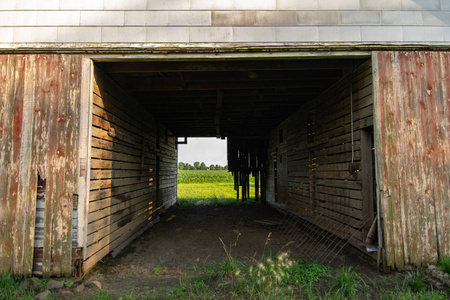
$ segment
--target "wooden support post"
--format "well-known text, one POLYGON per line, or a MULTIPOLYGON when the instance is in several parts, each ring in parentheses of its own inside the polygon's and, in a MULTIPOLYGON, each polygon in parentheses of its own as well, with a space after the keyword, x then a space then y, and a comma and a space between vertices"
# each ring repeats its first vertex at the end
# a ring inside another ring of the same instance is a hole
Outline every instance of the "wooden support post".
POLYGON ((246 179, 247 189, 246 187, 247 191, 247 197, 249 200, 250 196, 250 174, 248 173, 246 173, 246 179))
POLYGON ((223 91, 219 90, 217 92, 217 97, 216 110, 215 115, 214 122, 216 133, 216 137, 219 138, 221 137, 220 122, 222 109, 223 99, 223 91))
POLYGON ((259 173, 260 172, 256 171, 254 177, 255 175, 255 201, 258 202, 259 202, 259 173))
POLYGON ((235 172, 234 179, 235 177, 235 188, 237 195, 236 197, 238 198, 236 198, 238 201, 239 197, 239 172, 235 172))
POLYGON ((246 190, 245 177, 245 173, 241 172, 240 175, 241 179, 240 177, 240 183, 242 190, 242 200, 243 202, 246 201, 246 194, 247 196, 246 190))
POLYGON ((362 185, 362 191, 363 201, 362 205, 363 207, 363 233, 364 237, 366 237, 371 226, 375 210, 374 200, 373 183, 373 152, 372 154, 373 142, 372 127, 371 127, 361 130, 361 160, 360 169, 362 185))

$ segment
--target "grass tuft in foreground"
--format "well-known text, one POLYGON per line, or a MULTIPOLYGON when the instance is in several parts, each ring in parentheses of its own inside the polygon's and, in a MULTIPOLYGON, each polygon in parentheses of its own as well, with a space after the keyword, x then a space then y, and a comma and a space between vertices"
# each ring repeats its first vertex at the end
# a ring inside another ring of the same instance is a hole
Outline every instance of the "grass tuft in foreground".
MULTIPOLYGON (((35 298, 37 294, 46 290, 47 289, 48 279, 29 278, 23 279, 22 277, 18 277, 14 276, 11 272, 4 272, 0 274, 0 300, 13 299, 26 300, 35 298)), ((56 299, 51 295, 46 298, 47 300, 56 299)))
POLYGON ((439 264, 442 268, 445 273, 450 274, 450 256, 444 256, 440 259, 439 264))
POLYGON ((430 286, 425 283, 425 274, 424 270, 419 268, 418 270, 408 272, 405 279, 405 283, 409 286, 412 291, 416 293, 424 291, 428 286, 430 286))
MULTIPOLYGON (((27 293, 21 289, 21 281, 16 278, 10 273, 1 273, 0 276, 0 299, 12 299, 24 297, 21 299, 26 299, 27 293)), ((30 296, 30 299, 32 299, 32 296, 30 296)))
POLYGON ((339 270, 334 279, 329 290, 335 293, 347 297, 351 297, 355 296, 358 292, 366 286, 365 282, 358 273, 354 271, 352 267, 348 267, 342 266, 339 270))
MULTIPOLYGON (((114 296, 105 291, 99 291, 88 298, 75 298, 79 299, 108 300, 119 299, 123 300, 146 299, 380 299, 384 300, 411 299, 440 300, 448 299, 446 292, 434 290, 429 286, 415 292, 410 284, 410 273, 400 274, 394 277, 384 278, 380 275, 379 280, 370 281, 366 284, 359 273, 352 268, 343 266, 336 270, 313 261, 308 262, 301 259, 291 259, 287 253, 283 252, 276 255, 269 255, 257 261, 243 261, 230 254, 223 263, 204 266, 200 275, 189 279, 181 279, 178 287, 168 292, 163 287, 155 288, 144 293, 139 293, 122 291, 120 296, 114 296), (231 262, 232 268, 224 267, 227 262, 231 262), (392 285, 386 285, 384 281, 389 281, 392 285)), ((23 291, 22 286, 23 280, 16 278, 10 274, 5 273, 0 275, 0 299, 34 299, 38 291, 23 291)), ((38 285, 45 286, 46 281, 42 280, 38 285)), ((56 299, 52 294, 47 300, 56 299)), ((226 248, 228 252, 232 248, 226 248)))

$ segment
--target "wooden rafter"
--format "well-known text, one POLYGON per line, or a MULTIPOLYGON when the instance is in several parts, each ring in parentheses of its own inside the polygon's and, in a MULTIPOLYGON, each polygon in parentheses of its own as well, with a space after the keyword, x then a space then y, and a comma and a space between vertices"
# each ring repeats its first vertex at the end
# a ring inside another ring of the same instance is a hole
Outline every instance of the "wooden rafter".
POLYGON ((315 98, 354 68, 356 59, 309 59, 279 60, 161 61, 154 61, 99 63, 101 68, 105 71, 147 109, 151 112, 158 121, 164 124, 177 136, 209 136, 213 137, 264 135, 305 103, 315 98))

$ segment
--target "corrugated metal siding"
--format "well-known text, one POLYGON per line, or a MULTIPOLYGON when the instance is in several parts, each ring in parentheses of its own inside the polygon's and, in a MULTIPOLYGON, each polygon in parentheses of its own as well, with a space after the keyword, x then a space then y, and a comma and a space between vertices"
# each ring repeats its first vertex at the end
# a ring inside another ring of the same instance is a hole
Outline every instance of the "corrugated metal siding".
POLYGON ((380 194, 387 265, 401 270, 405 264, 421 265, 437 261, 439 255, 450 255, 449 227, 450 223, 450 158, 450 54, 446 52, 377 52, 374 56, 376 71, 376 100, 375 104, 377 157, 380 194))
POLYGON ((70 274, 71 268, 72 240, 72 201, 77 187, 78 169, 78 120, 81 68, 81 55, 0 55, 0 151, 0 243, 0 270, 12 269, 15 273, 30 275, 32 271, 35 227, 38 172, 46 182, 43 248, 43 267, 44 275, 53 275, 70 274))

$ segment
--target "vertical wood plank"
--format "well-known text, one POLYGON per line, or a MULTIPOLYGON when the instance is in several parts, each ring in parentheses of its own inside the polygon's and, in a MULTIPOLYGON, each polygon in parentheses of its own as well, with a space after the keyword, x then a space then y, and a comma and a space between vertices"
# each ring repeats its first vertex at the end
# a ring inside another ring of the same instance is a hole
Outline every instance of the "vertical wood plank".
POLYGON ((80 85, 81 85, 80 76, 81 56, 68 56, 66 75, 66 79, 68 84, 66 97, 67 101, 66 112, 66 139, 65 175, 67 186, 66 195, 63 212, 62 239, 62 251, 64 254, 62 262, 62 273, 67 276, 71 274, 72 256, 72 229, 74 190, 75 192, 78 181, 78 160, 79 138, 79 127, 80 85))
POLYGON ((53 266, 52 274, 58 276, 62 275, 62 263, 64 254, 62 249, 63 241, 63 231, 62 233, 64 211, 67 198, 67 185, 65 175, 66 145, 66 135, 65 131, 67 130, 66 121, 67 92, 66 63, 64 56, 52 56, 53 72, 57 75, 54 80, 56 85, 55 94, 57 103, 54 116, 52 114, 52 119, 54 126, 52 131, 54 135, 51 144, 55 144, 55 151, 49 152, 54 155, 50 161, 54 185, 53 208, 53 217, 52 232, 53 241, 52 243, 51 258, 53 266), (55 80, 58 78, 62 80, 55 80))
POLYGON ((422 71, 417 69, 413 61, 415 57, 405 57, 399 61, 401 72, 400 77, 403 87, 401 97, 402 101, 398 101, 404 116, 399 120, 401 127, 401 134, 404 138, 404 142, 400 143, 398 147, 402 147, 401 155, 397 159, 401 160, 401 175, 402 197, 408 201, 408 205, 404 208, 402 217, 407 228, 404 232, 403 240, 405 240, 405 263, 420 263, 421 251, 414 237, 421 236, 421 227, 418 221, 420 213, 416 206, 410 207, 412 202, 418 204, 421 202, 419 193, 417 193, 418 189, 411 189, 410 186, 415 186, 419 188, 420 182, 416 182, 408 178, 408 174, 416 174, 421 171, 418 163, 417 165, 417 153, 413 150, 414 138, 415 132, 414 126, 413 121, 416 117, 415 109, 418 96, 417 93, 422 88, 420 84, 416 83, 417 77, 422 71))
POLYGON ((385 145, 386 136, 385 115, 387 96, 393 91, 392 82, 383 75, 392 71, 391 57, 384 53, 376 52, 377 58, 376 60, 377 64, 376 66, 378 77, 373 79, 377 81, 377 84, 379 93, 374 99, 374 113, 375 121, 377 153, 379 186, 381 196, 380 211, 379 213, 382 215, 382 221, 384 237, 384 249, 386 256, 386 261, 388 266, 392 266, 395 265, 393 251, 393 232, 392 225, 393 213, 389 201, 390 197, 387 180, 387 172, 386 168, 389 167, 384 159, 387 155, 385 145))
POLYGON ((448 174, 449 164, 447 159, 450 140, 448 134, 449 114, 447 109, 449 101, 448 90, 450 82, 449 77, 448 53, 424 51, 420 52, 378 52, 379 103, 377 108, 379 115, 377 122, 380 130, 378 144, 383 154, 378 153, 377 161, 382 162, 382 211, 385 228, 385 239, 388 265, 400 269, 406 264, 421 265, 437 261, 440 254, 448 254, 448 242, 441 243, 448 239, 448 195, 449 185, 448 174))
POLYGON ((24 83, 23 81, 25 73, 25 56, 19 56, 16 60, 14 79, 14 93, 13 97, 14 101, 13 140, 13 169, 11 174, 14 179, 11 188, 13 199, 11 210, 14 220, 11 224, 12 226, 12 243, 14 248, 13 252, 14 256, 13 259, 14 263, 13 268, 14 272, 21 272, 23 265, 23 254, 21 250, 23 238, 23 232, 21 227, 23 216, 21 212, 23 204, 22 201, 22 195, 20 190, 21 180, 20 168, 21 164, 22 129, 24 121, 24 83))
POLYGON ((92 115, 91 117, 92 105, 92 86, 93 82, 92 73, 91 59, 83 57, 82 60, 82 76, 80 103, 80 129, 79 154, 80 158, 79 167, 78 196, 78 241, 77 239, 78 247, 83 247, 83 259, 86 259, 87 224, 88 209, 87 208, 90 190, 87 185, 90 181, 90 171, 91 141, 92 136, 91 125, 92 115))
POLYGON ((54 203, 57 186, 57 182, 54 177, 54 171, 53 162, 56 150, 56 121, 57 105, 58 103, 56 94, 57 84, 52 78, 51 74, 56 71, 51 56, 43 55, 41 57, 43 65, 42 72, 42 79, 45 80, 45 85, 46 91, 45 102, 47 114, 47 123, 44 141, 46 143, 45 152, 42 153, 45 170, 45 179, 47 180, 45 205, 44 228, 43 255, 43 276, 47 277, 52 274, 52 249, 54 240, 53 233, 54 203))
MULTIPOLYGON (((0 55, 0 171, 4 174, 5 170, 6 162, 5 162, 7 138, 8 134, 7 133, 6 115, 5 111, 8 103, 6 99, 7 91, 7 73, 8 55, 0 55)), ((6 268, 6 264, 4 261, 5 235, 6 207, 6 203, 7 199, 5 191, 5 187, 7 184, 7 176, 0 176, 0 272, 4 272, 6 268)))
MULTIPOLYGON (((396 244, 394 248, 395 254, 395 260, 399 267, 403 269, 403 264, 408 262, 404 259, 407 255, 409 246, 407 239, 409 226, 407 212, 409 203, 404 196, 407 190, 405 187, 404 152, 404 143, 398 143, 398 131, 404 132, 404 111, 402 107, 403 102, 396 100, 403 97, 404 90, 404 82, 401 80, 394 80, 395 93, 391 95, 389 106, 389 115, 387 119, 394 121, 389 123, 390 131, 388 148, 389 158, 389 164, 391 168, 399 170, 399 174, 389 173, 390 181, 387 183, 393 188, 392 198, 394 205, 393 209, 397 215, 393 220, 394 236, 396 244)), ((401 61, 396 53, 394 54, 392 78, 401 78, 402 74, 401 61)))
POLYGON ((436 106, 436 118, 438 138, 437 151, 437 172, 440 176, 435 177, 436 220, 439 251, 439 256, 450 255, 450 166, 450 85, 450 53, 446 52, 440 54, 439 66, 435 66, 440 70, 439 78, 441 78, 440 85, 440 100, 436 106))
POLYGON ((22 143, 20 163, 21 187, 21 197, 23 204, 21 211, 23 215, 23 221, 20 227, 23 232, 22 249, 22 274, 28 276, 32 275, 34 247, 35 222, 36 216, 37 188, 37 161, 35 153, 34 141, 35 121, 35 91, 34 87, 36 66, 35 65, 35 55, 29 55, 25 57, 24 96, 24 119, 22 133, 22 143))
POLYGON ((428 166, 425 173, 427 184, 424 191, 426 198, 424 208, 427 213, 420 215, 423 217, 424 229, 427 233, 427 241, 426 253, 424 253, 422 264, 426 264, 436 262, 439 257, 439 253, 438 234, 437 230, 438 226, 438 214, 436 205, 442 198, 438 191, 440 190, 440 177, 445 175, 440 173, 440 158, 439 143, 440 139, 438 129, 439 116, 437 112, 442 101, 441 94, 441 86, 442 78, 440 77, 441 73, 439 69, 440 65, 440 56, 439 52, 424 52, 425 68, 426 87, 423 91, 425 107, 421 111, 421 116, 422 132, 426 137, 423 152, 424 166, 428 166))
MULTIPOLYGON (((49 116, 47 101, 46 99, 50 84, 47 75, 47 66, 46 61, 42 55, 35 55, 35 84, 34 85, 35 101, 34 105, 35 109, 34 136, 33 149, 34 147, 34 155, 36 159, 36 171, 40 177, 40 178, 45 180, 47 178, 45 154, 47 150, 47 145, 46 141, 47 137, 47 132, 48 114, 49 116)), ((44 189, 44 195, 46 191, 46 186, 44 189)))
POLYGON ((363 235, 365 239, 369 229, 372 223, 374 216, 373 193, 373 175, 372 146, 372 135, 365 130, 361 130, 361 164, 360 169, 362 185, 363 207, 363 235))
POLYGON ((1 118, 0 122, 1 130, 1 139, 0 166, 2 170, 2 174, 8 174, 8 176, 0 176, 0 212, 2 224, 0 231, 1 232, 0 239, 0 260, 2 263, 2 270, 5 271, 12 269, 13 256, 12 229, 12 225, 14 215, 11 214, 11 206, 14 196, 11 192, 11 187, 14 177, 10 175, 13 169, 13 121, 14 113, 13 89, 15 66, 16 56, 8 55, 2 55, 1 74, 0 96, 1 98, 1 118))

